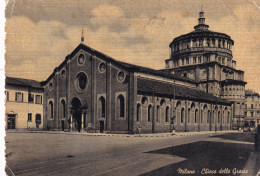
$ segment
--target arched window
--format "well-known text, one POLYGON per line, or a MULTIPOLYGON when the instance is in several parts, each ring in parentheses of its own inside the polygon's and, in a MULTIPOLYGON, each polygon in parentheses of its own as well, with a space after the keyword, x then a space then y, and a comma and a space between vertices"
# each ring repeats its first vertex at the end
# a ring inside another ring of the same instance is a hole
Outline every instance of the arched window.
POLYGON ((222 119, 222 123, 225 124, 224 116, 225 118, 224 114, 225 115, 224 111, 223 110, 222 119))
POLYGON ((198 110, 196 108, 195 113, 195 123, 198 123, 198 110))
POLYGON ((220 123, 220 111, 218 111, 218 118, 217 116, 218 120, 218 123, 220 123))
POLYGON ((207 39, 207 47, 210 47, 210 41, 211 40, 207 39))
POLYGON ((169 107, 167 105, 166 109, 165 118, 165 122, 169 122, 169 107))
POLYGON ((183 107, 181 110, 181 123, 184 123, 185 113, 185 111, 183 107))
POLYGON ((203 39, 199 39, 199 46, 202 47, 203 45, 203 39))
POLYGON ((203 110, 201 110, 201 124, 203 124, 203 110))
POLYGON ((210 123, 210 110, 208 110, 207 117, 207 123, 210 123))
POLYGON ((190 109, 188 109, 188 123, 190 123, 190 109))
POLYGON ((159 122, 160 116, 160 107, 161 106, 157 105, 156 116, 156 122, 159 122))
POLYGON ((152 112, 152 105, 149 105, 148 108, 148 122, 151 122, 152 112))
POLYGON ((61 100, 61 114, 62 118, 65 118, 65 100, 61 100))
POLYGON ((124 96, 123 95, 119 95, 117 99, 117 106, 119 110, 119 114, 118 112, 119 117, 124 118, 125 114, 125 105, 124 96))
POLYGON ((105 103, 105 98, 102 96, 100 97, 98 102, 99 102, 98 108, 99 112, 99 117, 103 117, 104 119, 106 110, 105 103))
POLYGON ((140 115, 141 111, 141 105, 139 104, 137 104, 137 110, 136 121, 140 121, 140 119, 141 113, 140 115))
POLYGON ((227 121, 228 125, 230 122, 230 112, 228 112, 227 121))
POLYGON ((212 44, 214 48, 215 46, 215 39, 212 39, 212 44))
POLYGON ((51 100, 49 103, 49 116, 52 120, 54 118, 53 109, 53 102, 51 100))

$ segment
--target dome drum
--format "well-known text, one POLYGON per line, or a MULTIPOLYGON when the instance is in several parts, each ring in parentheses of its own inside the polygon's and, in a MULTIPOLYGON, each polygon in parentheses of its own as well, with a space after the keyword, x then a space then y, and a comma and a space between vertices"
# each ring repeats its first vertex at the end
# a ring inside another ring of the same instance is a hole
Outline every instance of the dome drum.
POLYGON ((179 55, 193 53, 203 53, 207 52, 214 53, 222 53, 226 54, 231 57, 232 57, 232 51, 229 49, 224 48, 210 47, 196 47, 192 48, 188 48, 180 50, 172 51, 172 55, 179 55))

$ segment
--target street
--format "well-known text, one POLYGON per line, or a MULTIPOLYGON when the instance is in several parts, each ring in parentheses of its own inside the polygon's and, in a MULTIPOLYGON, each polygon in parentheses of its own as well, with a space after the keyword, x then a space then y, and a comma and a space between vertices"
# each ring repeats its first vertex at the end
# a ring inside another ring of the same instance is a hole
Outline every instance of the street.
POLYGON ((203 171, 207 175, 214 175, 214 172, 220 172, 221 168, 224 175, 231 175, 235 168, 237 172, 233 175, 239 175, 238 171, 243 169, 251 153, 254 149, 254 139, 252 133, 202 134, 187 136, 149 137, 145 136, 141 137, 135 136, 128 137, 118 136, 98 136, 72 135, 64 133, 57 134, 39 133, 7 133, 6 140, 6 158, 7 165, 10 169, 6 169, 8 174, 12 176, 11 171, 16 175, 125 175, 202 175, 203 171), (232 171, 228 174, 228 169, 232 171), (226 169, 226 174, 223 170, 226 169))

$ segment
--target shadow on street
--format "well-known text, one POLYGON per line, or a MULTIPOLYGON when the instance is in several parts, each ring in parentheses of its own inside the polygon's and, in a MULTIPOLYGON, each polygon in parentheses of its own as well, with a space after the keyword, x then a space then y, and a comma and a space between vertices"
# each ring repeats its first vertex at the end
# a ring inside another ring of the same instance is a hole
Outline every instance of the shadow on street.
MULTIPOLYGON (((186 158, 184 161, 166 166, 152 171, 142 175, 181 175, 178 173, 178 169, 183 169, 194 170, 196 173, 187 175, 202 175, 201 172, 203 168, 212 170, 216 170, 217 172, 221 169, 229 168, 231 171, 235 168, 238 170, 242 170, 245 165, 250 154, 253 150, 253 145, 247 144, 237 144, 229 143, 215 142, 199 141, 201 142, 190 143, 188 144, 171 147, 161 149, 147 152, 147 153, 160 154, 173 155, 181 157, 186 158)), ((204 174, 207 175, 220 175, 218 174, 204 174)), ((230 176, 232 174, 225 174, 230 176)), ((226 138, 223 134, 222 137, 226 138)), ((230 136, 228 134, 227 138, 230 136)))

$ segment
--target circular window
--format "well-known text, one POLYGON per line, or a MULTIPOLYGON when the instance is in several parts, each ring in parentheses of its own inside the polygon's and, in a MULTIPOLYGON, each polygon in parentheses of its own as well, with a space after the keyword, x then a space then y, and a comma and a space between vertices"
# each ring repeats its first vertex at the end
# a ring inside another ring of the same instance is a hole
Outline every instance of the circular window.
POLYGON ((76 77, 75 82, 75 86, 77 90, 77 91, 81 93, 85 91, 87 87, 88 81, 87 75, 84 73, 83 72, 79 73, 76 77))
POLYGON ((99 70, 102 74, 106 69, 106 64, 102 62, 102 63, 99 64, 99 70))
POLYGON ((85 61, 85 55, 84 54, 80 54, 78 57, 78 62, 81 66, 85 61))
POLYGON ((124 81, 125 77, 125 73, 123 71, 119 71, 118 74, 118 79, 120 82, 124 81))
POLYGON ((63 70, 61 72, 61 77, 64 78, 66 77, 66 72, 67 71, 63 70))
POLYGON ((49 90, 52 90, 53 88, 53 83, 51 83, 53 82, 49 83, 49 90))

